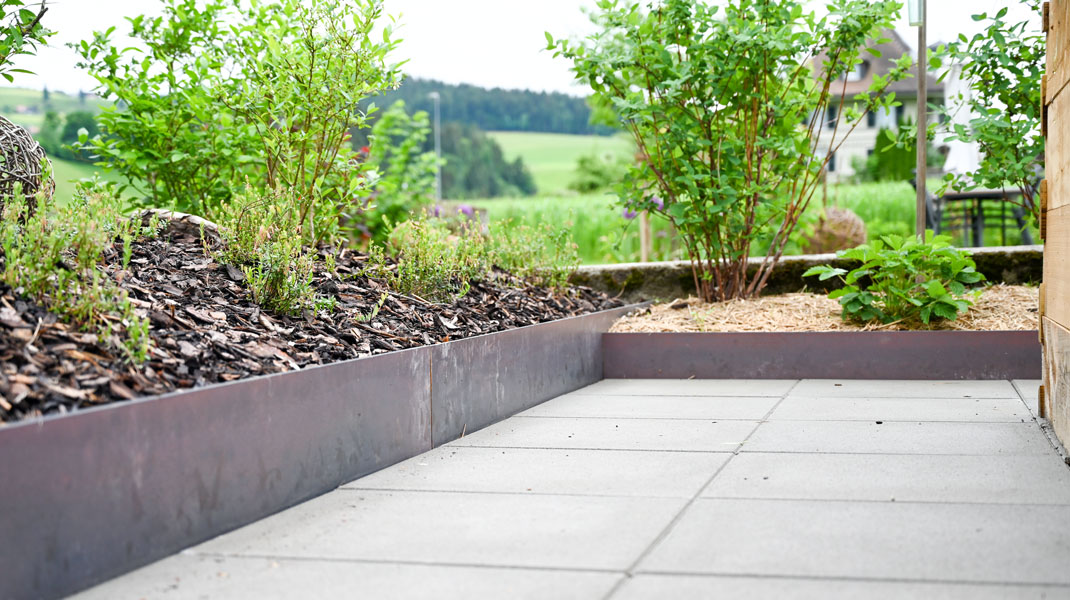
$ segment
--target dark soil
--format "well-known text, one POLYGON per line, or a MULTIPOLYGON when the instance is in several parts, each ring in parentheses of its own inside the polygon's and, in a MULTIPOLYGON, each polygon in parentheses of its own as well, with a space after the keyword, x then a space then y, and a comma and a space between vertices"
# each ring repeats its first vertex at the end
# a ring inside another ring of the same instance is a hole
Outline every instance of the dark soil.
POLYGON ((253 303, 240 271, 209 259, 198 236, 175 227, 160 237, 136 243, 129 269, 122 271, 115 250, 105 267, 151 321, 154 346, 147 361, 138 365, 125 361, 114 340, 101 340, 59 320, 44 308, 14 296, 12 290, 0 284, 0 420, 9 422, 167 392, 470 337, 620 306, 622 302, 581 286, 562 292, 526 286, 505 272, 495 272, 489 281, 474 283, 468 294, 451 304, 436 304, 391 292, 376 317, 365 322, 362 317, 371 313, 387 289, 379 282, 359 275, 365 256, 347 250, 338 255, 335 275, 317 269, 315 284, 320 293, 338 300, 333 312, 294 318, 264 312, 253 303))

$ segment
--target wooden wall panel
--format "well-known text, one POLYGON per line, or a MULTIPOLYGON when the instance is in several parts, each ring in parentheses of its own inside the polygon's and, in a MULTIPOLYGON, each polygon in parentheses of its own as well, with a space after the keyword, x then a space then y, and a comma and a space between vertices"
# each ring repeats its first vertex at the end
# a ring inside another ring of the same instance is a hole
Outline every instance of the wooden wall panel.
POLYGON ((1048 182, 1048 210, 1054 210, 1070 204, 1070 88, 1064 88, 1063 92, 1054 97, 1048 108, 1048 127, 1046 143, 1046 156, 1045 175, 1048 182))
POLYGON ((1046 216, 1047 235, 1045 240, 1043 277, 1045 298, 1044 303, 1044 314, 1054 321, 1070 328, 1070 206, 1064 206, 1056 210, 1049 210, 1046 216))
POLYGON ((1058 95, 1070 80, 1070 36, 1067 32, 1070 25, 1070 2, 1063 0, 1052 0, 1046 9, 1048 41, 1047 50, 1047 80, 1046 84, 1047 94, 1045 101, 1050 104, 1050 99, 1058 95))
POLYGON ((1042 317, 1045 341, 1044 350, 1044 391, 1041 396, 1040 414, 1050 420, 1057 436, 1066 445, 1070 440, 1070 330, 1046 317, 1042 317))
POLYGON ((1047 179, 1041 224, 1045 246, 1041 310, 1041 336, 1044 347, 1044 384, 1041 395, 1041 414, 1050 419, 1057 435, 1066 444, 1070 444, 1070 172, 1070 88, 1067 84, 1070 79, 1070 0, 1053 0, 1044 6, 1048 49, 1046 75, 1044 86, 1044 130, 1047 141, 1045 175, 1047 179))

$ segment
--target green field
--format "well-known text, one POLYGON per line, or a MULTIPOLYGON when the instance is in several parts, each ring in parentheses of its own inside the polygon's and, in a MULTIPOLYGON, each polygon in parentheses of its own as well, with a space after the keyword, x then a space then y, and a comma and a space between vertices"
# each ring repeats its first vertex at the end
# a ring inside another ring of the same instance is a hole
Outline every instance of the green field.
POLYGON ((522 132, 488 132, 489 136, 500 145, 507 160, 511 161, 520 156, 533 175, 539 195, 568 193, 568 185, 573 178, 578 158, 584 155, 602 155, 606 154, 628 158, 634 154, 630 140, 625 137, 614 137, 522 132))

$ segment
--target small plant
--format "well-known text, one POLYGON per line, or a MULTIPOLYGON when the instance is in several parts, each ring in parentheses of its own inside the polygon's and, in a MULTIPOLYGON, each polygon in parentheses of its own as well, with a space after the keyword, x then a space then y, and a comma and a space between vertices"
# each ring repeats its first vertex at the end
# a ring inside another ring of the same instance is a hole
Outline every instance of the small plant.
POLYGON ((129 359, 139 363, 147 358, 150 345, 148 321, 137 313, 127 294, 100 267, 100 257, 120 243, 124 270, 132 251, 130 244, 143 235, 141 220, 123 217, 121 200, 112 188, 89 182, 80 185, 72 203, 61 207, 45 194, 38 194, 34 211, 22 194, 17 193, 5 203, 0 221, 0 244, 3 250, 3 282, 13 289, 16 295, 28 297, 45 306, 63 319, 96 333, 104 340, 113 340, 129 359))
POLYGON ((840 258, 859 260, 862 264, 851 271, 826 265, 810 268, 803 276, 817 276, 823 281, 837 276, 845 286, 830 293, 828 297, 838 300, 842 307, 844 320, 892 322, 920 322, 928 325, 935 319, 954 320, 972 305, 966 286, 980 282, 984 279, 968 252, 953 247, 949 236, 934 236, 930 230, 923 241, 913 236, 886 235, 871 243, 837 253, 840 258))
POLYGON ((493 234, 490 244, 491 261, 497 266, 526 281, 531 285, 559 289, 567 287, 569 278, 580 264, 577 245, 571 240, 571 230, 565 227, 555 228, 548 224, 540 226, 517 225, 507 221, 493 234))
POLYGON ((219 207, 214 214, 219 226, 223 247, 215 255, 219 261, 240 267, 256 303, 268 310, 283 314, 296 315, 307 309, 321 310, 333 308, 333 304, 317 296, 312 285, 313 271, 313 258, 302 246, 301 222, 290 193, 279 191, 262 192, 247 186, 242 193, 235 195, 232 201, 219 207))
POLYGON ((488 270, 488 248, 480 233, 470 228, 465 228, 456 234, 452 234, 444 222, 433 219, 407 221, 395 226, 390 236, 390 246, 396 254, 396 265, 389 267, 382 247, 374 245, 370 248, 369 267, 364 274, 385 280, 390 288, 400 293, 435 302, 447 302, 467 294, 471 281, 485 275, 488 270))
POLYGON ((312 285, 313 271, 313 263, 310 256, 302 251, 299 238, 280 236, 261 245, 255 261, 250 265, 243 265, 242 269, 248 286, 256 303, 266 309, 280 314, 297 315, 307 308, 331 308, 319 302, 312 285))

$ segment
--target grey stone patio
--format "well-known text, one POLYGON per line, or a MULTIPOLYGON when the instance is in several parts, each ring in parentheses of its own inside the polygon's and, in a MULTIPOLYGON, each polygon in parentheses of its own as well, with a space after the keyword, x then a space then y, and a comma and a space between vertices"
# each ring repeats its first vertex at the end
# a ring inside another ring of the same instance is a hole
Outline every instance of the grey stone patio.
POLYGON ((296 507, 89 590, 78 598, 575 598, 579 599, 742 598, 1070 598, 1070 470, 1035 418, 1037 382, 713 381, 636 381, 606 380, 538 407, 296 507))

